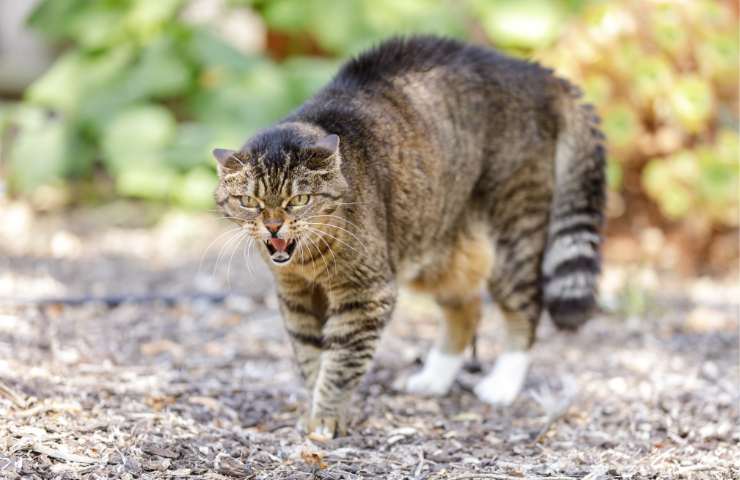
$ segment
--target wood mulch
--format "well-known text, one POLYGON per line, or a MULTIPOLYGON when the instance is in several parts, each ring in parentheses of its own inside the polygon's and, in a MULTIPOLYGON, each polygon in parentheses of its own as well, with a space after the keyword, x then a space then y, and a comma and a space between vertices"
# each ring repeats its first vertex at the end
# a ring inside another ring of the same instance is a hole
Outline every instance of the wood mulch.
POLYGON ((171 215, 154 227, 112 225, 84 216, 27 219, 18 233, 8 219, 20 212, 0 213, 0 478, 295 479, 547 479, 674 478, 727 479, 740 477, 740 437, 737 296, 717 294, 718 303, 696 304, 697 292, 735 292, 738 286, 705 280, 685 285, 662 297, 665 284, 652 282, 650 302, 614 295, 606 300, 613 312, 596 318, 575 334, 560 333, 544 320, 533 353, 533 366, 522 396, 509 408, 495 408, 478 402, 471 389, 499 354, 502 328, 494 307, 489 305, 479 342, 481 366, 471 362, 447 397, 436 399, 406 395, 397 385, 418 366, 433 337, 439 312, 425 299, 404 295, 372 369, 354 400, 352 434, 323 444, 306 439, 293 428, 305 399, 275 305, 269 278, 258 262, 247 268, 239 250, 230 262, 228 245, 217 262, 219 243, 200 258, 209 240, 224 228, 207 219, 186 215, 171 215))

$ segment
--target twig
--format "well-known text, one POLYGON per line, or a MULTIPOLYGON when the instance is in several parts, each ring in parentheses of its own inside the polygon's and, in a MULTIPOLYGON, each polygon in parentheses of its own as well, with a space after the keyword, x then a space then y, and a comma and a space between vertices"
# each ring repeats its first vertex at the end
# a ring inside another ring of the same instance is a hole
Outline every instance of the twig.
POLYGON ((53 403, 51 404, 42 404, 16 413, 14 417, 21 418, 25 418, 34 416, 40 413, 45 413, 51 411, 55 411, 60 412, 64 411, 77 412, 81 410, 79 405, 67 403, 53 403))
POLYGON ((171 295, 167 294, 113 294, 105 296, 90 296, 48 297, 33 299, 13 299, 0 297, 0 304, 7 304, 13 306, 28 306, 47 307, 52 305, 75 306, 90 304, 102 304, 109 308, 114 308, 126 303, 143 304, 161 302, 170 306, 186 301, 202 300, 212 303, 224 303, 229 293, 207 293, 195 292, 171 295))
POLYGON ((24 398, 2 382, 0 382, 0 395, 1 395, 7 398, 15 405, 20 408, 26 408, 27 402, 24 398))
POLYGON ((38 453, 52 457, 57 459, 79 463, 91 464, 100 462, 100 460, 88 456, 76 454, 57 449, 38 443, 34 443, 31 447, 32 450, 38 453))
POLYGON ((679 474, 683 474, 693 472, 703 471, 710 470, 715 467, 709 465, 703 464, 695 464, 697 465, 683 466, 679 467, 678 470, 679 474))
POLYGON ((419 448, 419 462, 414 472, 414 479, 417 480, 419 479, 425 462, 423 448, 419 448))

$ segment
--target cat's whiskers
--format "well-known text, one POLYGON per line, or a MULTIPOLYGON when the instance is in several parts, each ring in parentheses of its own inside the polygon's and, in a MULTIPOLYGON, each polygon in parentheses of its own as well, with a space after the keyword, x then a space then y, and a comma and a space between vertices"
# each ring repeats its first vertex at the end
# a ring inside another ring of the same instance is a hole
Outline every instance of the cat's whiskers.
POLYGON ((311 243, 316 249, 325 265, 326 270, 330 270, 325 258, 319 247, 310 237, 310 236, 306 235, 304 238, 311 242, 311 243))
POLYGON ((323 237, 316 235, 316 238, 324 243, 327 247, 327 249, 331 254, 333 258, 334 268, 334 273, 336 276, 337 270, 337 264, 336 257, 331 247, 331 246, 323 237))
MULTIPOLYGON (((229 246, 233 245, 234 241, 241 238, 242 232, 237 231, 236 233, 233 233, 231 237, 226 241, 224 243, 221 248, 217 257, 213 270, 211 275, 215 277, 217 269, 223 257, 224 259, 226 253, 227 255, 227 250, 229 246)), ((240 227, 238 230, 242 230, 240 227)))
MULTIPOLYGON (((310 247, 309 249, 307 245, 306 247, 310 260, 310 261, 314 275, 314 278, 318 277, 318 275, 316 271, 315 263, 313 255, 311 252, 310 247)), ((300 242, 297 243, 301 246, 301 250, 305 246, 300 242)), ((303 253, 302 255, 302 262, 306 263, 303 259, 303 253)))
POLYGON ((220 234, 210 242, 203 252, 200 259, 199 263, 198 274, 200 274, 202 270, 204 260, 206 255, 216 242, 223 237, 228 234, 233 233, 241 229, 243 227, 235 227, 220 234))
POLYGON ((317 234, 321 235, 325 235, 341 243, 355 252, 360 255, 363 255, 363 253, 353 247, 349 244, 340 239, 335 236, 332 235, 327 232, 315 229, 310 227, 306 227, 310 231, 317 234))
POLYGON ((240 235, 235 245, 232 250, 232 252, 227 265, 227 290, 230 290, 230 271, 233 258, 236 252, 239 248, 241 244, 248 235, 247 231, 243 231, 240 235))
POLYGON ((363 230, 362 229, 362 228, 344 217, 336 215, 328 214, 315 214, 317 215, 313 215, 306 217, 306 220, 309 220, 320 217, 329 217, 338 219, 344 221, 347 225, 355 228, 359 231, 363 230))
POLYGON ((250 274, 254 275, 252 268, 251 262, 249 260, 249 254, 251 249, 255 242, 251 236, 247 236, 247 243, 242 250, 242 256, 245 262, 245 266, 246 266, 250 274))
MULTIPOLYGON (((362 229, 362 228, 343 217, 329 214, 324 214, 320 215, 316 215, 308 217, 304 220, 309 221, 314 218, 323 217, 338 219, 344 221, 347 228, 353 228, 357 229, 355 233, 359 233, 362 229)), ((340 229, 343 229, 349 233, 354 235, 354 233, 339 226, 329 222, 323 222, 327 225, 333 226, 340 229)), ((356 240, 358 238, 355 236, 356 240)))
POLYGON ((365 253, 369 253, 366 245, 353 233, 337 225, 330 223, 317 223, 305 222, 305 225, 309 225, 326 226, 338 229, 343 231, 352 236, 356 241, 365 251, 365 253))

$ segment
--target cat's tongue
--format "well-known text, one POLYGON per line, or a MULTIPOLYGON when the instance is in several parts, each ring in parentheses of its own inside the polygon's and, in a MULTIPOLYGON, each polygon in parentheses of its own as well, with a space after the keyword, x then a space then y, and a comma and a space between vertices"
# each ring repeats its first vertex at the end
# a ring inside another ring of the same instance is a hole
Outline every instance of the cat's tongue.
POLYGON ((287 245, 287 241, 283 239, 277 238, 270 238, 270 242, 273 247, 279 252, 284 252, 286 249, 287 245))

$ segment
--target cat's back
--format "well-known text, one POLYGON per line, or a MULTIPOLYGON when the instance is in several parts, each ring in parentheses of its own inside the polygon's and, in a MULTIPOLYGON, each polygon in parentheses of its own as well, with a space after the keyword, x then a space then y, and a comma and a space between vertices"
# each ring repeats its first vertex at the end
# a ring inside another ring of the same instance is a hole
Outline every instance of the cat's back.
POLYGON ((483 90, 505 90, 507 94, 514 94, 518 91, 525 91, 528 96, 538 96, 542 91, 543 83, 550 83, 553 78, 551 71, 534 63, 506 56, 491 48, 466 43, 450 38, 431 36, 392 37, 344 64, 331 83, 332 88, 369 91, 390 89, 408 79, 447 89, 462 91, 472 85, 483 90))

